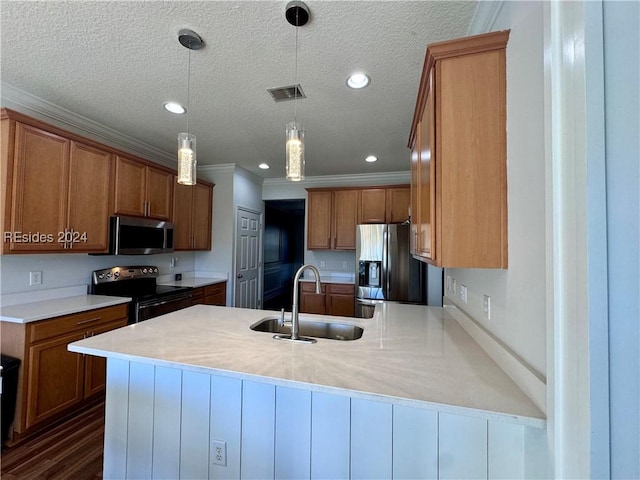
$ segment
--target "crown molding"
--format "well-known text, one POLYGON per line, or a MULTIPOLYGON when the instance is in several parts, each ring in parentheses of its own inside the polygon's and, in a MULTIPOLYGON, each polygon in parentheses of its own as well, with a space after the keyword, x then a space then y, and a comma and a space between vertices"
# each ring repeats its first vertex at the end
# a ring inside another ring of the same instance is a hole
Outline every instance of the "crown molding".
POLYGON ((30 116, 76 134, 144 158, 171 168, 175 169, 177 160, 174 154, 145 143, 139 140, 122 133, 83 116, 77 114, 9 84, 1 82, 0 98, 2 106, 30 116))
POLYGON ((501 0, 479 0, 473 18, 468 30, 468 35, 474 35, 489 32, 493 30, 498 17, 505 2, 501 0))
POLYGON ((237 174, 242 176, 254 183, 260 186, 263 184, 263 178, 235 163, 231 163, 227 164, 209 165, 198 166, 197 168, 198 174, 208 175, 225 174, 237 174))
POLYGON ((306 177, 304 181, 298 182, 292 182, 282 178, 271 178, 265 179, 263 185, 266 187, 300 185, 304 187, 336 187, 341 186, 380 185, 406 184, 410 183, 410 171, 404 172, 387 172, 362 174, 334 175, 306 177))

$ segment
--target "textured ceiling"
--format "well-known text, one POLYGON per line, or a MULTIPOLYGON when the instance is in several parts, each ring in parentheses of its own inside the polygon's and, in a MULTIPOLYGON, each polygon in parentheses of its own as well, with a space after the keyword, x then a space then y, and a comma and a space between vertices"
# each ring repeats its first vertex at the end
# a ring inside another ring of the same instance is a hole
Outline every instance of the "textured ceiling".
MULTIPOLYGON (((41 2, 1 0, 1 80, 49 102, 166 151, 175 152, 177 133, 186 129, 186 118, 164 112, 162 103, 170 100, 186 103, 188 51, 176 41, 179 29, 190 28, 202 36, 206 47, 191 53, 191 100, 188 129, 197 136, 199 164, 237 163, 264 177, 284 177, 284 125, 294 118, 294 102, 274 103, 266 89, 295 83, 295 28, 284 20, 285 1, 45 1, 41 2), (273 167, 266 172, 256 167, 261 161, 273 167)), ((426 44, 466 35, 477 2, 449 1, 308 1, 312 20, 298 31, 298 80, 308 98, 298 101, 297 118, 306 128, 306 176, 404 171, 409 169, 409 154, 406 147, 426 44), (361 92, 346 88, 346 77, 357 69, 371 75, 372 84, 361 92), (380 161, 369 165, 362 160, 369 154, 377 155, 380 161)))

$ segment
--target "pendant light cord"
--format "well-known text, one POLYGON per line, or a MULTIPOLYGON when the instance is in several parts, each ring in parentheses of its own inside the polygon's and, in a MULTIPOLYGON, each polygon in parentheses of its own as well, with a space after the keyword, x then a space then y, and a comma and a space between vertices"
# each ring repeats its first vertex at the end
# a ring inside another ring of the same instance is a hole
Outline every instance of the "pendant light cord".
POLYGON ((187 105, 187 113, 186 117, 187 129, 187 134, 189 134, 189 127, 190 105, 190 84, 191 62, 191 46, 189 46, 188 51, 188 84, 187 105))
POLYGON ((298 69, 298 42, 299 8, 296 11, 296 17, 295 40, 295 74, 294 97, 294 122, 298 123, 297 122, 297 103, 298 69))

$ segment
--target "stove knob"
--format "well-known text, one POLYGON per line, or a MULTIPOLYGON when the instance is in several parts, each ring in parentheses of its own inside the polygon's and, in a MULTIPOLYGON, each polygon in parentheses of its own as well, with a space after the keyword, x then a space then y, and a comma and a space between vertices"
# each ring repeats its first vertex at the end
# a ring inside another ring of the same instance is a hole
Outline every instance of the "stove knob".
POLYGON ((113 276, 115 277, 113 278, 117 278, 121 275, 120 274, 119 272, 115 272, 113 276))
POLYGON ((156 268, 158 267, 154 268, 154 273, 158 273, 158 268, 156 268))
POLYGON ((112 273, 107 273, 106 276, 107 279, 110 279, 112 275, 110 274, 112 273))
POLYGON ((104 279, 105 277, 105 275, 103 274, 99 274, 98 277, 100 279, 104 279))
POLYGON ((147 269, 145 268, 143 268, 142 273, 145 274, 147 273, 147 269))

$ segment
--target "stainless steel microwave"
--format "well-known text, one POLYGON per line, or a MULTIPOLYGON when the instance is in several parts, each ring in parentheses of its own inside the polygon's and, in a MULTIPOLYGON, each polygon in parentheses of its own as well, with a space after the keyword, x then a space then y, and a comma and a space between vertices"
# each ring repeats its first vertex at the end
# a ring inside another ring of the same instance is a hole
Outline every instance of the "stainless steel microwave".
POLYGON ((174 227, 171 222, 142 218, 122 216, 112 216, 110 219, 110 237, 109 254, 114 255, 131 255, 165 253, 174 251, 174 227))

